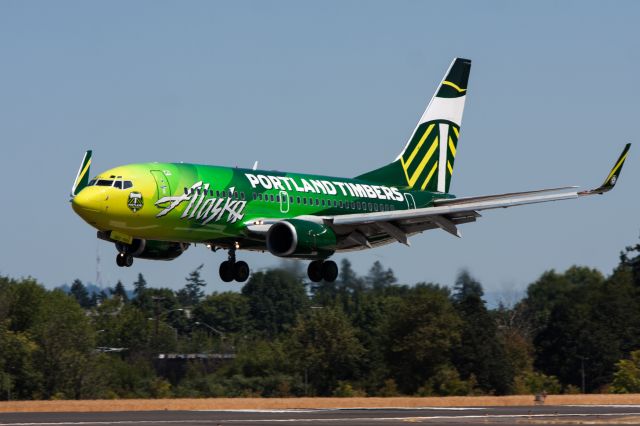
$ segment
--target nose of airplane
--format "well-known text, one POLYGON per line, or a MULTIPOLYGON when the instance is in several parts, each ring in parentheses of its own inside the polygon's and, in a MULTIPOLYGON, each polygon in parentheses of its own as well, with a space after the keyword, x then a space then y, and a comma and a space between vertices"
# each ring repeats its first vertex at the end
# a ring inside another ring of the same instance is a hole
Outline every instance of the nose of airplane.
POLYGON ((103 193, 100 189, 93 187, 86 187, 77 194, 72 200, 72 207, 75 212, 82 217, 100 212, 105 198, 103 193))

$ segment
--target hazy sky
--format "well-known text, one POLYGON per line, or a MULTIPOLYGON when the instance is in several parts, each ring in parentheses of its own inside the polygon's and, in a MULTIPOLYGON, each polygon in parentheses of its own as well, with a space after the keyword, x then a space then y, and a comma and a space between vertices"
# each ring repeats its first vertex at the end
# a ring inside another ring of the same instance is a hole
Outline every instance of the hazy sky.
MULTIPOLYGON (((394 270, 402 283, 430 281, 451 285, 459 269, 467 267, 490 292, 518 293, 548 268, 563 270, 573 264, 593 266, 609 275, 624 246, 637 243, 640 230, 638 108, 640 68, 640 2, 533 1, 529 2, 385 1, 284 2, 142 1, 0 1, 0 172, 5 193, 0 215, 0 274, 17 277, 31 275, 50 287, 74 280, 95 281, 97 252, 104 286, 120 279, 129 287, 139 271, 155 286, 181 287, 188 272, 203 263, 208 292, 240 287, 221 283, 216 269, 227 254, 194 247, 172 263, 137 260, 132 268, 117 268, 114 247, 95 238, 95 231, 71 211, 68 193, 85 148, 94 150, 92 175, 120 164, 149 161, 178 161, 249 167, 258 159, 262 168, 351 177, 391 161, 400 151, 454 55, 473 59, 469 89, 451 190, 460 197, 575 184, 587 187, 600 184, 625 142, 635 142, 617 188, 605 196, 485 212, 477 223, 462 225, 462 240, 438 230, 411 238, 411 249, 399 244, 348 255, 358 272, 364 274, 376 259, 394 270)), ((280 263, 270 254, 240 254, 255 270, 280 263)))

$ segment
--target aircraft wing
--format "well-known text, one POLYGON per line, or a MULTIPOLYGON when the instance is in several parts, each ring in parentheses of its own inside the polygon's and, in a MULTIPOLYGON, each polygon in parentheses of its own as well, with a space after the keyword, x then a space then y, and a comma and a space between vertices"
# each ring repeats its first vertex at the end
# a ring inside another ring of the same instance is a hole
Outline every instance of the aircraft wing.
POLYGON ((564 187, 522 192, 490 195, 442 200, 436 201, 432 207, 396 211, 341 215, 326 219, 326 223, 334 227, 386 223, 382 228, 390 235, 400 242, 407 243, 406 235, 426 229, 439 228, 459 237, 460 233, 456 225, 462 223, 473 221, 480 216, 479 211, 538 203, 571 199, 608 192, 615 186, 628 153, 631 144, 627 144, 613 167, 602 184, 593 190, 579 191, 574 187, 564 187), (409 229, 403 229, 407 224, 409 229))
MULTIPOLYGON (((573 199, 608 192, 615 186, 631 144, 627 144, 613 167, 600 187, 580 192, 575 186, 545 189, 530 191, 438 200, 430 207, 405 210, 365 213, 360 213, 320 217, 306 216, 298 218, 313 221, 321 221, 343 237, 343 248, 371 247, 379 243, 387 243, 390 237, 408 246, 408 236, 430 229, 439 228, 456 236, 462 236, 456 225, 475 221, 480 215, 480 211, 492 209, 513 207, 522 205, 573 199)), ((247 226, 249 231, 264 235, 272 224, 279 220, 266 220, 252 223, 247 226)))

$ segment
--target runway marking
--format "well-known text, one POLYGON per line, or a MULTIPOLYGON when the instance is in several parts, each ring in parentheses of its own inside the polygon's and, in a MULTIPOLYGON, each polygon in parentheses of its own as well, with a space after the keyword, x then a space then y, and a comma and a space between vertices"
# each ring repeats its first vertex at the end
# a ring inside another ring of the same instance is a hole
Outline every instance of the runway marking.
MULTIPOLYGON (((545 418, 574 417, 619 417, 636 416, 640 415, 640 411, 636 413, 598 413, 582 414, 578 413, 548 414, 537 414, 471 415, 457 416, 389 417, 379 418, 364 417, 350 418, 346 417, 340 418, 302 418, 280 419, 220 419, 215 421, 219 423, 259 423, 272 422, 276 423, 294 422, 298 423, 309 422, 375 422, 394 421, 415 422, 429 420, 439 420, 472 419, 545 418)), ((53 422, 0 423, 0 426, 24 426, 91 425, 156 424, 187 423, 199 423, 213 421, 210 419, 193 419, 189 420, 151 420, 129 421, 109 421, 53 422)))
POLYGON ((342 411, 383 411, 387 410, 406 411, 432 410, 445 411, 469 411, 473 410, 477 411, 488 409, 483 407, 394 407, 362 407, 328 408, 316 408, 286 409, 217 409, 195 410, 189 410, 195 412, 226 412, 249 413, 300 413, 319 412, 342 411))

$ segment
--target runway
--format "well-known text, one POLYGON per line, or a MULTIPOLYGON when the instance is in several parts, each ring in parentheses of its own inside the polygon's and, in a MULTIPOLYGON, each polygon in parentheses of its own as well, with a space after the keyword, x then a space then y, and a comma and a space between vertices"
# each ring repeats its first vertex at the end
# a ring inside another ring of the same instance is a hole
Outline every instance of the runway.
POLYGON ((640 405, 607 405, 605 406, 540 406, 518 407, 457 407, 453 408, 435 407, 414 408, 344 409, 249 410, 191 411, 155 411, 52 413, 0 413, 0 426, 11 426, 106 425, 160 425, 164 426, 207 425, 279 425, 288 423, 299 424, 328 425, 342 424, 351 425, 422 423, 455 425, 482 424, 603 424, 611 425, 620 424, 640 424, 640 405))

